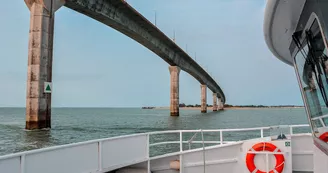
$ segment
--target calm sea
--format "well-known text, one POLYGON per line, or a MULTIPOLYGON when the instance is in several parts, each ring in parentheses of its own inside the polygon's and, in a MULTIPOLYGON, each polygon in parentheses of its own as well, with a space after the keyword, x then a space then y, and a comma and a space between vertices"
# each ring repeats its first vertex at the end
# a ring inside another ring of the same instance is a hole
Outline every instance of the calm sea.
POLYGON ((169 110, 154 109, 148 110, 136 108, 52 108, 52 129, 40 131, 24 131, 25 121, 25 108, 0 108, 0 155, 40 148, 77 142, 100 138, 104 138, 122 135, 154 131, 172 130, 179 129, 207 129, 230 128, 255 127, 285 124, 283 125, 296 124, 307 124, 306 116, 304 109, 260 109, 238 110, 226 110, 219 112, 214 112, 210 111, 206 114, 201 114, 199 110, 180 110, 180 117, 169 117, 169 110))

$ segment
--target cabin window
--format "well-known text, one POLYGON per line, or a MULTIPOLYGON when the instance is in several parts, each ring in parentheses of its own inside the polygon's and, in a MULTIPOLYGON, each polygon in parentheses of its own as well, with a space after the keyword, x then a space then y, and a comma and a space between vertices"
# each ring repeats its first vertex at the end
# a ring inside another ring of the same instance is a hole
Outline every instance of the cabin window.
POLYGON ((318 129, 319 128, 324 127, 321 121, 319 120, 321 119, 316 119, 312 120, 314 128, 314 129, 318 129))
POLYGON ((299 49, 295 57, 295 63, 301 84, 301 88, 304 96, 309 114, 310 119, 314 133, 317 134, 328 131, 327 127, 328 123, 328 57, 327 50, 325 46, 321 32, 317 20, 314 21, 310 29, 304 31, 302 36, 298 36, 303 38, 301 42, 294 34, 293 39, 299 49))
POLYGON ((324 125, 327 126, 328 126, 328 117, 324 117, 326 118, 323 118, 324 125))

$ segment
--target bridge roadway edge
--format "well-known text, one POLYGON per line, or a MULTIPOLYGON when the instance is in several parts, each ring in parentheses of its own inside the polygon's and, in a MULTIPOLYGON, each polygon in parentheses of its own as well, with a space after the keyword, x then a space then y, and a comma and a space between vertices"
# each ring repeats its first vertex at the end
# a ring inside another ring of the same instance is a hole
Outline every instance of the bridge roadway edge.
POLYGON ((148 20, 128 4, 124 1, 120 0, 66 0, 65 6, 69 8, 85 15, 113 28, 138 42, 149 49, 160 57, 170 65, 174 66, 178 66, 184 71, 191 75, 202 84, 204 84, 214 93, 218 93, 218 98, 222 99, 223 103, 225 103, 226 99, 222 90, 209 74, 200 66, 184 51, 148 20))

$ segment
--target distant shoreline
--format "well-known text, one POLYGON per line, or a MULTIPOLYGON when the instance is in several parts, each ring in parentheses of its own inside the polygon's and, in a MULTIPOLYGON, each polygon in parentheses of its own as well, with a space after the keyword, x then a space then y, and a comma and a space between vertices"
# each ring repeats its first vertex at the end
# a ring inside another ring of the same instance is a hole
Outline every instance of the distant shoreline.
MULTIPOLYGON (((226 107, 223 109, 228 110, 242 110, 259 109, 298 109, 303 108, 304 110, 304 107, 285 107, 281 106, 283 107, 226 107)), ((200 110, 200 107, 181 107, 178 109, 187 110, 200 110)), ((167 110, 165 109, 170 109, 170 107, 155 107, 152 109, 162 109, 167 110)), ((212 109, 212 107, 207 107, 208 109, 212 109)))
MULTIPOLYGON (((292 107, 294 106, 277 106, 271 107, 267 106, 269 107, 226 107, 223 109, 228 110, 241 110, 260 109, 298 109, 303 108, 304 110, 304 107, 298 106, 292 107)), ((52 109, 128 109, 137 109, 141 107, 138 107, 52 107, 52 109)), ((167 106, 162 106, 160 107, 142 107, 140 108, 143 109, 157 109, 168 110, 171 108, 167 106)), ((181 110, 200 110, 200 107, 180 107, 181 110)), ((0 109, 25 109, 25 107, 0 107, 0 109)), ((206 107, 210 110, 211 108, 212 110, 212 106, 211 106, 206 107)))

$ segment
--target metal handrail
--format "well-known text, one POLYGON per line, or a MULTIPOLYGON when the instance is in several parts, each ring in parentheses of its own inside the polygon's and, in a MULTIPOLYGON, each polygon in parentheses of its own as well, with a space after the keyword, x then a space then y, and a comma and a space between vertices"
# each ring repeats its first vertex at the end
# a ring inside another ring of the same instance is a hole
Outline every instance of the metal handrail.
POLYGON ((299 127, 309 127, 309 125, 307 124, 302 124, 300 125, 281 125, 265 127, 248 128, 232 129, 221 129, 205 130, 199 129, 201 130, 175 130, 165 131, 151 132, 147 134, 151 135, 168 134, 180 133, 180 141, 171 141, 161 142, 150 144, 149 143, 150 148, 152 146, 168 144, 180 144, 180 151, 183 151, 182 146, 183 143, 189 143, 187 144, 194 143, 212 143, 216 144, 233 143, 237 141, 224 141, 223 138, 223 132, 237 132, 252 131, 259 130, 260 132, 261 138, 264 138, 264 130, 266 130, 283 127, 285 128, 289 128, 290 130, 290 135, 294 134, 293 133, 293 129, 299 127), (220 141, 193 141, 198 132, 219 132, 220 134, 220 141), (187 141, 183 141, 182 137, 183 133, 195 133, 191 138, 191 139, 187 141))
MULTIPOLYGON (((65 148, 69 148, 94 143, 100 143, 99 145, 100 147, 102 142, 114 140, 119 139, 134 137, 146 135, 148 136, 152 135, 163 134, 173 134, 175 133, 180 134, 180 141, 172 141, 157 143, 150 144, 150 141, 148 147, 152 146, 173 143, 180 143, 180 151, 182 151, 182 147, 183 143, 185 143, 188 141, 183 141, 182 136, 183 133, 198 132, 219 132, 220 134, 220 144, 235 142, 236 141, 223 141, 223 132, 249 131, 260 130, 262 135, 263 134, 263 130, 267 130, 268 129, 278 127, 282 127, 280 126, 272 126, 270 127, 261 127, 253 128, 231 129, 224 129, 202 130, 180 130, 162 131, 143 133, 129 135, 113 137, 111 138, 107 138, 99 139, 76 143, 57 146, 50 147, 48 148, 44 148, 17 153, 0 156, 0 160, 21 156, 32 154, 34 154, 47 151, 51 151, 65 148)), ((286 126, 290 128, 290 134, 293 134, 293 128, 298 127, 309 127, 309 125, 307 124, 304 124, 300 125, 292 125, 286 126)), ((204 143, 213 143, 216 141, 204 141, 204 143)), ((201 142, 203 141, 194 141, 195 143, 201 142)))
MULTIPOLYGON (((150 144, 148 145, 152 147, 153 146, 168 144, 180 144, 180 141, 169 141, 165 142, 161 142, 150 144)), ((219 141, 204 141, 205 144, 221 144, 221 142, 219 141)), ((238 142, 239 141, 224 141, 223 145, 224 144, 226 144, 238 142)), ((198 144, 202 144, 203 141, 194 141, 191 143, 198 144)), ((189 144, 189 141, 182 141, 183 144, 189 144)))
MULTIPOLYGON (((182 153, 185 153, 197 151, 205 151, 205 144, 221 144, 233 145, 238 144, 243 142, 229 141, 224 141, 223 137, 223 133, 229 132, 244 131, 253 131, 257 130, 261 132, 261 137, 265 137, 263 131, 267 129, 277 128, 281 127, 285 127, 290 128, 290 134, 293 135, 293 129, 297 127, 309 127, 308 123, 301 125, 282 126, 262 127, 255 128, 233 129, 226 129, 204 130, 184 130, 164 131, 158 132, 142 133, 130 135, 108 138, 93 140, 71 144, 64 145, 51 147, 28 151, 2 156, 0 156, 0 160, 12 159, 15 158, 19 160, 20 173, 24 173, 25 167, 28 162, 29 155, 38 154, 38 153, 55 151, 56 150, 66 149, 79 147, 90 144, 94 145, 97 149, 97 153, 96 157, 98 157, 97 167, 97 171, 101 172, 105 170, 102 169, 107 169, 107 167, 104 167, 103 162, 104 153, 103 152, 106 148, 105 142, 108 142, 123 139, 123 140, 133 138, 141 138, 148 140, 143 143, 147 149, 143 154, 144 159, 134 161, 128 164, 134 164, 147 161, 148 165, 148 171, 150 168, 150 160, 157 158, 166 157, 168 156, 179 155, 181 161, 183 160, 182 153), (158 145, 173 144, 179 144, 181 150, 178 152, 152 157, 150 157, 150 147, 158 145), (169 141, 159 142, 151 144, 150 141, 150 135, 155 135, 158 134, 179 134, 179 141, 169 141), (209 141, 205 141, 203 134, 207 132, 218 132, 220 136, 220 140, 209 141), (194 143, 203 144, 202 149, 189 150, 183 151, 183 143, 194 143), (191 139, 187 141, 183 141, 183 133, 195 133, 191 139), (196 135, 198 133, 202 133, 202 141, 195 141, 196 135)), ((180 167, 183 168, 182 161, 180 163, 180 167)), ((205 153, 203 153, 204 157, 205 162, 205 153)), ((215 147, 221 147, 219 146, 212 146, 215 147)), ((182 172, 181 168, 179 172, 182 172)))
MULTIPOLYGON (((221 132, 219 131, 226 132, 244 131, 248 131, 261 130, 261 129, 266 130, 273 128, 282 127, 284 126, 292 128, 297 127, 307 127, 310 125, 306 124, 302 124, 300 125, 282 125, 272 126, 264 127, 248 128, 230 129, 218 129, 202 130, 204 132, 221 132)), ((148 132, 147 134, 151 135, 175 133, 184 132, 201 132, 201 130, 170 130, 168 131, 164 131, 148 132)))

